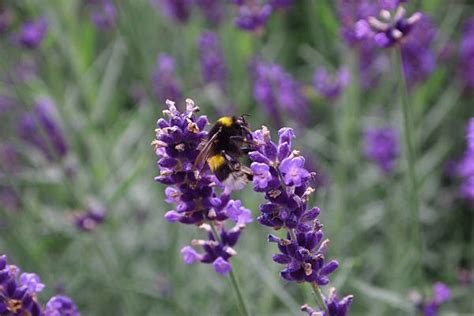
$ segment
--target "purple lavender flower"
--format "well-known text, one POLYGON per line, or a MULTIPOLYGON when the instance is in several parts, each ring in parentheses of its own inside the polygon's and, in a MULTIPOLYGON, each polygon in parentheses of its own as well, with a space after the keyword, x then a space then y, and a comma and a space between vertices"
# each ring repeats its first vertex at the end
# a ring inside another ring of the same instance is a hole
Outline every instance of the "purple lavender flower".
POLYGON ((462 197, 472 201, 474 201, 474 117, 470 119, 467 127, 466 134, 467 148, 457 167, 457 173, 461 178, 463 182, 461 183, 460 193, 462 197))
POLYGON ((466 89, 470 90, 474 90, 474 17, 472 17, 464 23, 464 29, 460 46, 459 51, 460 69, 464 83, 466 89))
POLYGON ((57 121, 55 113, 54 104, 50 99, 44 98, 39 98, 35 104, 34 113, 25 113, 20 119, 18 127, 19 134, 25 141, 30 143, 36 147, 50 160, 54 160, 55 157, 64 158, 68 151, 68 147, 57 121))
MULTIPOLYGON (((36 295, 43 290, 45 286, 41 282, 39 276, 33 273, 19 273, 19 268, 8 263, 6 255, 0 255, 0 315, 7 315, 18 316, 22 315, 41 316, 61 316, 65 315, 80 316, 76 307, 74 313, 66 313, 66 310, 56 310, 55 314, 52 309, 47 308, 51 305, 50 302, 54 300, 54 296, 48 303, 45 310, 43 311, 36 295)), ((75 307, 73 302, 67 298, 68 302, 75 307)))
POLYGON ((190 0, 151 0, 153 4, 165 11, 165 14, 170 17, 179 22, 185 22, 189 19, 191 11, 192 1, 190 0))
POLYGON ((367 158, 376 162, 381 170, 386 173, 390 173, 394 168, 396 159, 399 156, 400 148, 397 130, 389 126, 385 126, 378 128, 373 127, 365 129, 363 137, 364 139, 364 153, 367 158))
MULTIPOLYGON (((269 130, 265 127, 253 133, 256 150, 248 154, 252 162, 251 168, 261 179, 254 181, 254 190, 264 193, 266 202, 258 207, 261 213, 257 219, 260 224, 277 229, 284 229, 288 232, 285 237, 279 237, 271 234, 267 237, 269 242, 278 244, 279 253, 273 255, 273 261, 286 267, 280 273, 281 277, 287 281, 306 282, 310 283, 315 287, 322 286, 329 283, 329 275, 337 269, 339 264, 336 260, 326 261, 326 256, 329 240, 324 238, 321 224, 317 218, 320 212, 318 207, 308 208, 307 202, 314 189, 310 186, 310 182, 314 175, 307 171, 304 166, 305 160, 298 151, 292 149, 292 140, 295 136, 291 128, 281 128, 278 133, 279 139, 278 144, 272 142, 269 130), (264 165, 268 167, 268 172, 264 165)), ((338 302, 334 293, 325 302, 331 312, 327 315, 345 315, 352 299, 352 295, 338 302)), ((303 310, 309 312, 315 312, 306 305, 303 310)))
POLYGON ((201 10, 208 21, 210 21, 214 24, 219 24, 222 20, 224 16, 224 4, 222 1, 218 0, 195 0, 196 4, 201 10))
POLYGON ((17 40, 21 46, 29 49, 33 49, 39 46, 43 40, 47 32, 48 24, 46 18, 41 17, 33 21, 28 21, 23 24, 19 34, 17 34, 17 40))
POLYGON ((438 315, 438 312, 442 304, 449 300, 451 296, 451 291, 443 282, 438 282, 434 284, 432 292, 433 293, 431 298, 427 298, 423 299, 423 298, 418 292, 414 292, 410 295, 412 300, 415 304, 417 309, 418 310, 423 313, 424 316, 434 316, 438 315))
POLYGON ((298 82, 289 74, 284 72, 280 66, 275 64, 270 64, 259 61, 254 61, 250 67, 254 80, 254 84, 253 93, 254 97, 265 109, 274 122, 275 126, 282 126, 282 112, 286 112, 299 122, 306 123, 308 110, 308 101, 303 92, 302 85, 298 82))
POLYGON ((205 83, 215 83, 223 89, 224 87, 226 76, 226 70, 223 58, 222 52, 217 35, 213 32, 207 31, 201 34, 199 39, 198 44, 200 59, 202 78, 205 83))
POLYGON ((387 10, 380 10, 380 20, 372 16, 368 16, 367 18, 359 20, 354 26, 355 36, 360 39, 368 38, 372 38, 377 45, 381 47, 390 47, 400 42, 412 32, 414 25, 420 21, 423 15, 419 12, 417 12, 407 18, 405 9, 399 5, 396 11, 392 17, 391 13, 387 10))
POLYGON ((166 213, 164 218, 171 222, 180 222, 184 224, 193 224, 206 231, 208 236, 207 240, 193 240, 190 246, 186 246, 180 250, 185 263, 190 264, 198 261, 203 263, 212 264, 217 273, 224 275, 230 271, 231 267, 229 259, 237 253, 233 248, 238 241, 241 231, 245 228, 245 224, 251 221, 250 211, 242 207, 240 201, 230 200, 230 193, 227 189, 220 193, 216 189, 216 180, 207 167, 197 174, 194 166, 201 145, 207 138, 207 133, 204 129, 208 122, 205 116, 196 117, 195 113, 199 110, 189 98, 186 102, 186 111, 182 113, 178 111, 173 102, 167 100, 168 110, 163 111, 168 119, 161 118, 157 121, 156 138, 152 143, 159 158, 158 163, 160 174, 155 180, 168 186, 165 191, 166 197, 166 202, 175 204, 177 208, 166 213), (228 219, 234 223, 233 228, 226 228, 224 222, 228 219), (199 253, 193 248, 201 247, 204 253, 199 253))
POLYGON ((260 4, 260 1, 248 0, 244 0, 242 1, 235 1, 233 2, 239 6, 238 11, 238 15, 235 19, 234 22, 237 27, 243 30, 257 32, 261 31, 263 27, 266 23, 269 17, 272 12, 272 6, 268 4, 260 4))
POLYGON ((100 224, 104 221, 106 216, 107 212, 106 208, 98 203, 91 203, 91 204, 86 211, 82 213, 75 216, 75 224, 78 229, 82 231, 88 232, 92 231, 100 224))
POLYGON ((69 297, 62 295, 58 295, 54 296, 47 302, 46 307, 44 312, 44 316, 81 316, 75 304, 69 297))
POLYGON ((403 3, 405 3, 409 0, 379 0, 379 4, 381 8, 382 9, 389 10, 393 10, 403 3))
POLYGON ((19 210, 20 206, 20 200, 18 195, 12 188, 8 187, 0 187, 0 205, 5 209, 13 212, 19 210))
POLYGON ((173 100, 181 100, 181 90, 179 82, 176 78, 175 71, 175 63, 174 59, 170 56, 163 53, 158 56, 155 68, 152 75, 151 81, 154 92, 156 97, 159 102, 163 102, 168 99, 173 100))
POLYGON ((338 0, 338 11, 339 19, 341 22, 341 28, 340 32, 343 38, 348 44, 352 46, 360 42, 362 40, 356 35, 355 28, 355 24, 360 20, 365 19, 370 16, 375 16, 380 11, 380 7, 373 1, 369 0, 338 0))
POLYGON ((348 315, 348 311, 353 299, 353 295, 349 295, 339 300, 336 295, 336 292, 334 288, 331 288, 329 296, 324 302, 327 308, 328 312, 324 311, 317 311, 310 307, 306 304, 301 307, 301 310, 306 313, 310 316, 344 316, 348 315))
POLYGON ((437 32, 437 31, 434 25, 426 16, 422 16, 418 23, 414 25, 410 35, 401 43, 401 49, 403 60, 403 65, 404 73, 410 86, 416 83, 424 81, 433 71, 436 66, 436 59, 433 51, 431 47, 437 32))
POLYGON ((97 28, 101 30, 106 31, 110 30, 114 28, 116 23, 116 17, 117 15, 115 5, 109 0, 100 0, 92 2, 92 7, 90 15, 92 21, 97 28))
POLYGON ((338 97, 341 93, 344 88, 349 84, 350 80, 350 74, 347 68, 343 68, 339 69, 335 75, 331 77, 328 73, 327 70, 323 68, 319 68, 315 73, 314 78, 314 87, 317 93, 328 99, 332 100, 338 97))

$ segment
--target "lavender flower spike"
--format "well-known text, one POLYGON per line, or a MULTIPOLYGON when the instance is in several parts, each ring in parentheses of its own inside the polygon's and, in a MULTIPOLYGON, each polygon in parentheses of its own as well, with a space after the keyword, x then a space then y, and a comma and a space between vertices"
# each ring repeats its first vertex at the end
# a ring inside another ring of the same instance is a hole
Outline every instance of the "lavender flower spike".
POLYGON ((72 300, 64 296, 61 297, 63 302, 67 303, 67 308, 59 309, 55 303, 56 300, 54 296, 46 305, 46 308, 43 310, 37 296, 37 294, 43 290, 45 285, 41 283, 39 276, 34 273, 19 273, 19 267, 7 263, 7 255, 0 255, 0 315, 10 315, 15 316, 19 315, 42 316, 80 316, 77 308, 72 300))
POLYGON ((167 212, 164 217, 169 221, 195 225, 207 232, 207 240, 199 239, 192 240, 191 245, 182 248, 183 261, 188 265, 197 261, 212 265, 217 273, 224 275, 228 274, 231 269, 230 258, 236 254, 234 248, 245 225, 253 220, 250 211, 242 207, 240 201, 230 200, 230 192, 224 191, 219 193, 216 187, 216 177, 206 168, 199 172, 194 167, 201 144, 207 140, 207 133, 204 129, 208 122, 207 117, 194 115, 199 109, 192 100, 186 99, 186 112, 180 112, 172 101, 167 100, 168 110, 162 111, 168 119, 161 118, 157 121, 156 138, 152 143, 159 158, 158 163, 160 174, 155 180, 167 186, 165 191, 166 197, 165 201, 175 205, 175 209, 167 212), (225 221, 233 222, 232 228, 226 228, 225 221), (202 248, 203 252, 199 253, 195 248, 202 248))
POLYGON ((51 298, 46 305, 46 310, 45 308, 44 316, 81 316, 75 304, 68 296, 59 295, 51 298))
MULTIPOLYGON (((305 160, 298 151, 291 149, 292 141, 295 136, 291 128, 283 128, 278 131, 279 138, 278 145, 272 141, 269 130, 265 126, 253 133, 256 150, 248 154, 252 162, 251 167, 252 171, 257 174, 258 180, 254 180, 254 190, 265 194, 266 203, 260 205, 260 215, 257 219, 259 223, 277 230, 284 229, 288 233, 283 237, 270 234, 267 241, 278 244, 279 253, 273 255, 273 261, 286 267, 280 273, 281 277, 287 281, 306 282, 310 283, 315 287, 329 284, 329 275, 336 270, 339 264, 336 260, 327 261, 326 256, 329 240, 324 238, 321 224, 317 218, 320 212, 318 207, 309 208, 307 204, 309 197, 315 190, 309 185, 314 174, 309 173, 304 167, 305 160)), ((338 302, 332 294, 326 304, 328 308, 338 302)), ((348 306, 351 302, 343 302, 342 306, 348 306)))
POLYGON ((327 70, 323 68, 319 68, 315 73, 314 78, 314 87, 317 93, 323 96, 324 98, 332 100, 337 98, 341 93, 345 87, 349 84, 350 80, 350 74, 347 68, 340 68, 334 76, 330 76, 327 71, 327 70))
POLYGON ((465 88, 468 90, 473 91, 474 89, 474 17, 472 17, 467 21, 465 22, 464 27, 463 35, 460 46, 459 53, 460 65, 460 69, 465 88))
POLYGON ((151 83, 156 97, 159 102, 163 102, 168 99, 175 100, 181 100, 181 90, 179 82, 176 78, 175 69, 175 62, 173 58, 169 55, 163 53, 158 56, 155 68, 152 74, 151 83))
POLYGON ((355 25, 355 31, 356 37, 360 39, 365 38, 372 38, 379 47, 390 47, 401 41, 404 38, 412 31, 413 27, 422 17, 421 13, 417 12, 407 18, 406 15, 406 11, 402 6, 398 6, 393 16, 389 10, 380 10, 380 20, 373 16, 370 16, 365 19, 359 20, 355 25))
POLYGON ((327 312, 325 311, 317 311, 312 308, 306 304, 301 307, 301 311, 305 312, 310 316, 344 316, 348 315, 348 311, 353 299, 353 295, 349 295, 339 300, 336 295, 336 292, 334 288, 331 288, 329 298, 325 300, 325 304, 327 308, 327 312))
POLYGON ((222 89, 224 88, 226 76, 226 68, 224 63, 223 56, 219 42, 219 40, 216 33, 209 31, 205 31, 200 37, 198 42, 198 46, 200 58, 201 71, 203 80, 207 84, 211 83, 215 83, 222 89))
POLYGON ((364 145, 364 153, 367 158, 377 163, 381 171, 388 173, 392 172, 395 166, 396 159, 399 155, 400 151, 400 145, 397 131, 393 128, 389 126, 385 126, 377 128, 375 127, 366 128, 363 135, 364 145))
POLYGON ((33 49, 39 46, 43 40, 46 34, 48 28, 48 24, 46 18, 40 16, 37 20, 24 23, 19 34, 17 36, 17 40, 20 45, 24 47, 29 49, 33 49))

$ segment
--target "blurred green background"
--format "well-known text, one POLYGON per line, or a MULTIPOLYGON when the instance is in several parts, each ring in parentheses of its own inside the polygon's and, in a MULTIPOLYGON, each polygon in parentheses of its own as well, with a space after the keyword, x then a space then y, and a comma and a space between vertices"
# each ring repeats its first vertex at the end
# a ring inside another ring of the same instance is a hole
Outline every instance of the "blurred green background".
MULTIPOLYGON (((40 297, 47 297, 61 290, 76 301, 83 315, 239 315, 229 280, 215 273, 211 266, 200 264, 188 266, 182 262, 179 249, 204 233, 191 226, 167 223, 162 216, 172 207, 164 202, 164 186, 154 182, 153 177, 157 175, 156 158, 150 144, 154 137, 155 124, 166 104, 154 96, 151 79, 158 53, 166 53, 175 58, 176 74, 184 96, 192 98, 212 123, 222 114, 251 113, 250 124, 254 130, 265 124, 275 132, 280 126, 275 126, 253 96, 249 64, 253 57, 276 63, 302 83, 310 103, 309 123, 304 126, 285 114, 284 125, 296 128, 295 148, 300 148, 320 174, 321 180, 311 204, 321 207, 326 237, 331 240, 328 257, 339 260, 341 266, 332 276, 331 283, 341 295, 355 294, 352 315, 407 315, 415 310, 408 296, 413 289, 429 297, 433 283, 441 280, 453 290, 453 297, 442 309, 444 315, 469 315, 473 313, 472 283, 464 284, 458 278, 460 271, 472 271, 473 254, 473 206, 458 195, 459 180, 445 176, 446 163, 461 156, 465 148, 465 126, 474 113, 473 97, 461 87, 455 57, 440 62, 428 78, 409 91, 415 119, 415 136, 418 154, 416 169, 420 180, 421 211, 420 218, 426 250, 422 255, 423 280, 413 284, 412 265, 419 259, 405 254, 413 246, 411 236, 405 233, 413 220, 407 210, 404 159, 400 157, 392 174, 384 175, 363 154, 361 133, 366 126, 390 123, 402 131, 399 97, 395 88, 396 72, 389 69, 379 78, 377 86, 365 90, 359 80, 356 54, 341 39, 337 1, 297 0, 287 11, 272 14, 262 33, 257 35, 237 29, 232 22, 237 10, 226 2, 224 20, 216 27, 194 8, 187 23, 176 22, 147 0, 114 0, 117 12, 116 25, 107 31, 96 28, 89 18, 90 8, 79 0, 2 1, 0 5, 11 6, 18 21, 44 16, 49 22, 48 32, 41 46, 34 50, 21 49, 4 37, 0 37, 1 71, 0 94, 15 100, 15 106, 1 112, 0 144, 14 147, 13 165, 2 160, 0 188, 9 194, 0 209, 0 251, 24 270, 38 273, 47 287, 40 297), (23 113, 33 111, 34 99, 47 95, 56 105, 56 116, 69 148, 67 156, 48 159, 36 148, 17 135, 16 121, 23 113), (225 92, 201 81, 197 41, 202 31, 211 29, 218 33, 228 73, 225 92), (353 79, 340 97, 334 100, 326 100, 311 90, 314 70, 322 65, 331 71, 347 66, 353 79), (92 202, 107 208, 106 220, 89 232, 80 231, 74 224, 74 215, 87 209, 92 202), (19 79, 18 67, 25 64, 34 66, 26 79, 19 79)), ((255 221, 246 228, 236 249, 239 254, 231 260, 253 315, 300 315, 299 306, 313 301, 308 285, 289 284, 279 278, 279 266, 270 260, 277 247, 265 240, 270 230, 255 221)), ((462 33, 462 24, 474 11, 472 4, 455 1, 409 1, 408 11, 421 10, 430 16, 439 29, 433 45, 439 52, 449 43, 455 52, 462 33)), ((263 198, 249 187, 235 194, 256 217, 263 198)))

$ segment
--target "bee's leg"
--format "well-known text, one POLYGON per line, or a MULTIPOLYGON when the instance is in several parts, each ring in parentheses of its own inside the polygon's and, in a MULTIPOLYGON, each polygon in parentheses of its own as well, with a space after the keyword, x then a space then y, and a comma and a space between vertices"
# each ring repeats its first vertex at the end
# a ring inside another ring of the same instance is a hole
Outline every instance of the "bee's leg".
POLYGON ((228 162, 231 169, 235 171, 236 170, 240 170, 241 165, 239 161, 225 152, 226 151, 221 151, 221 153, 228 162))

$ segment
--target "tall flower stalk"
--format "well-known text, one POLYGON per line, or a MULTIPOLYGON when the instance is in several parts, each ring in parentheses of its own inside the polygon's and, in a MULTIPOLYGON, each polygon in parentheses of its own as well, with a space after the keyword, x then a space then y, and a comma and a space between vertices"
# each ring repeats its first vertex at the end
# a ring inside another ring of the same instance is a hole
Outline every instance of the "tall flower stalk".
POLYGON ((329 241, 323 238, 323 226, 317 218, 320 212, 318 207, 308 208, 308 200, 314 190, 310 185, 311 179, 315 176, 304 168, 305 159, 299 151, 292 150, 291 146, 294 135, 293 130, 289 128, 283 128, 278 131, 279 141, 276 145, 271 139, 270 132, 265 126, 253 133, 256 150, 249 153, 252 164, 254 190, 264 194, 266 202, 259 207, 261 214, 257 219, 259 223, 277 230, 286 230, 286 237, 279 237, 270 233, 267 240, 278 245, 279 253, 273 255, 273 261, 286 267, 280 273, 281 277, 287 281, 306 282, 311 285, 320 313, 305 304, 301 309, 311 315, 346 315, 353 298, 351 294, 339 301, 333 291, 328 299, 323 294, 320 287, 329 284, 329 275, 336 270, 339 264, 336 260, 326 261, 326 257, 329 241))
POLYGON ((194 115, 199 109, 192 100, 186 99, 186 111, 180 112, 172 101, 167 100, 168 110, 162 111, 167 118, 161 118, 157 121, 156 138, 152 143, 159 158, 158 163, 160 174, 155 180, 167 186, 165 191, 166 197, 166 202, 175 205, 175 209, 167 212, 164 217, 170 222, 178 222, 189 225, 194 225, 203 230, 207 233, 207 239, 193 239, 190 246, 186 246, 181 249, 181 253, 186 264, 197 262, 211 264, 216 272, 225 276, 229 274, 232 286, 236 294, 239 306, 243 315, 250 315, 229 259, 237 254, 234 248, 246 224, 252 221, 250 210, 243 208, 240 201, 230 199, 230 191, 222 187, 208 168, 198 171, 194 168, 201 144, 207 140, 207 133, 204 129, 208 123, 207 117, 194 115), (203 252, 198 252, 194 248, 201 248, 203 252), (225 227, 232 223, 232 227, 225 227))

